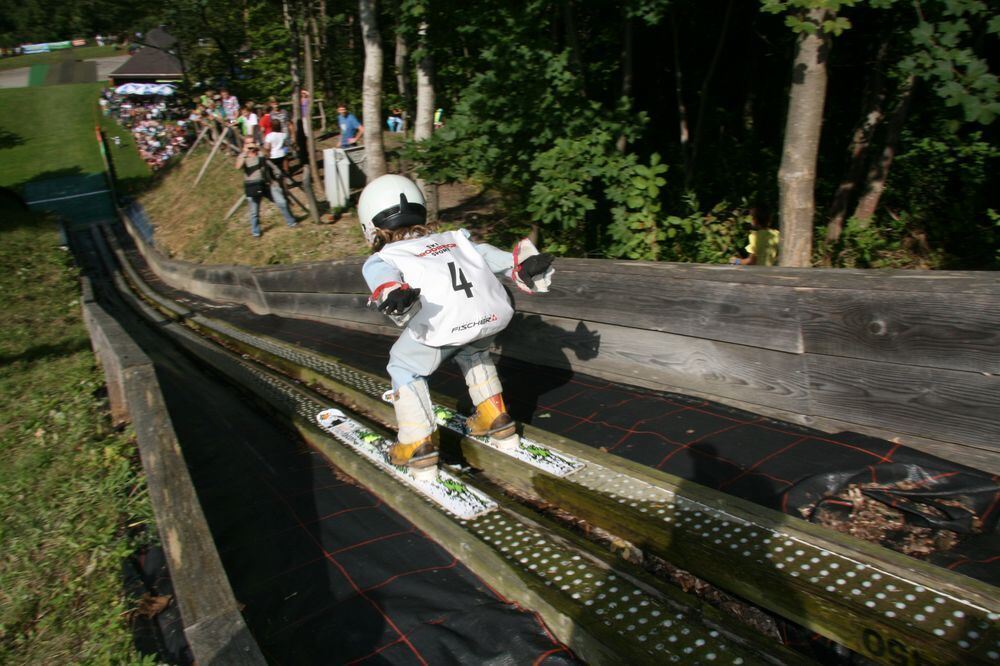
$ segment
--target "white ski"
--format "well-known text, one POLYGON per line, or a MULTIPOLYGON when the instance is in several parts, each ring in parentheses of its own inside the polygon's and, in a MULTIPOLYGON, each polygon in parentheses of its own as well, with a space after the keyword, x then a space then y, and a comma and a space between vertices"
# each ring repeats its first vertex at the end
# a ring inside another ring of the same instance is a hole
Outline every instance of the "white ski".
POLYGON ((571 456, 556 452, 539 442, 523 437, 519 437, 519 445, 515 442, 515 446, 504 446, 502 439, 499 443, 489 436, 483 437, 470 435, 467 430, 465 417, 452 409, 438 405, 434 405, 436 420, 439 425, 463 435, 558 477, 565 477, 585 467, 585 463, 571 456))
POLYGON ((345 415, 341 410, 330 408, 317 413, 316 420, 321 428, 381 468, 428 498, 459 519, 467 520, 475 518, 495 510, 498 506, 492 499, 445 471, 435 467, 414 474, 408 467, 394 465, 389 462, 388 449, 393 443, 345 415))
MULTIPOLYGON (((543 444, 531 439, 515 436, 499 441, 489 437, 473 436, 468 433, 465 417, 454 410, 434 404, 436 422, 440 426, 481 443, 525 463, 533 466, 558 477, 566 477, 584 468, 585 463, 571 456, 556 452, 543 444)), ((382 394, 383 401, 393 403, 393 393, 390 389, 382 394)))

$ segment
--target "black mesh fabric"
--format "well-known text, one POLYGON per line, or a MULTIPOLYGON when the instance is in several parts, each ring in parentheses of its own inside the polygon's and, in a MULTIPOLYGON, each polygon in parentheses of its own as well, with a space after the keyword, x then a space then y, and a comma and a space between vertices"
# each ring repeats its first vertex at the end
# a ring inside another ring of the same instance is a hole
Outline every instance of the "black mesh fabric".
MULTIPOLYGON (((563 369, 538 366, 503 357, 497 363, 506 401, 514 419, 688 480, 800 517, 811 517, 815 506, 855 486, 871 497, 901 510, 914 525, 959 531, 959 538, 947 551, 932 553, 930 561, 992 584, 1000 584, 1000 536, 996 533, 1000 511, 1000 477, 959 465, 897 443, 852 432, 826 433, 688 396, 638 388, 563 369)), ((220 307, 215 303, 205 314, 261 333, 334 356, 359 369, 384 377, 389 349, 395 339, 301 320, 255 315, 241 306, 220 307)), ((456 364, 446 362, 429 381, 433 390, 459 399, 461 408, 471 412, 464 381, 456 364)), ((164 292, 180 298, 196 309, 203 306, 200 300, 166 288, 148 270, 146 276, 164 292)), ((577 354, 585 359, 588 349, 577 349, 577 354)))

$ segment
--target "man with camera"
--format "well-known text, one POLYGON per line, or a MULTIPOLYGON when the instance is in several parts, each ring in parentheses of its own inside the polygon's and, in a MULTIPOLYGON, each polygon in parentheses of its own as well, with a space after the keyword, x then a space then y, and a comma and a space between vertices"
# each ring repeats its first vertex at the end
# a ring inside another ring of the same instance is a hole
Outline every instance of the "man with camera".
POLYGON ((261 237, 261 229, 259 223, 259 209, 262 198, 268 197, 281 213, 288 227, 296 227, 297 223, 291 214, 281 186, 281 175, 273 163, 260 155, 260 149, 253 135, 244 138, 243 150, 236 159, 235 167, 244 169, 244 187, 250 214, 251 233, 256 239, 261 237))

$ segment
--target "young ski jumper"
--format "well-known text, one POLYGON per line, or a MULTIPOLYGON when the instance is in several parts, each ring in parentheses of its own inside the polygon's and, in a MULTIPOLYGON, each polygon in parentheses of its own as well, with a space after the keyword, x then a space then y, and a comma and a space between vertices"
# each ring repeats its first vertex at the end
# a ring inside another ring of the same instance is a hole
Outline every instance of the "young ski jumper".
POLYGON ((513 254, 487 244, 473 244, 466 229, 436 233, 427 227, 423 195, 414 183, 403 176, 385 175, 370 182, 360 196, 358 211, 364 234, 375 253, 364 263, 363 276, 372 292, 371 303, 405 329, 390 351, 389 369, 399 436, 390 451, 390 462, 416 469, 435 466, 438 458, 437 428, 426 379, 446 359, 454 357, 464 376, 476 411, 468 420, 470 435, 489 435, 502 445, 517 444, 516 426, 503 403, 502 388, 488 350, 494 338, 510 321, 514 312, 507 294, 496 275, 507 275, 524 291, 535 291, 550 280, 552 256, 536 252, 525 240, 513 254))

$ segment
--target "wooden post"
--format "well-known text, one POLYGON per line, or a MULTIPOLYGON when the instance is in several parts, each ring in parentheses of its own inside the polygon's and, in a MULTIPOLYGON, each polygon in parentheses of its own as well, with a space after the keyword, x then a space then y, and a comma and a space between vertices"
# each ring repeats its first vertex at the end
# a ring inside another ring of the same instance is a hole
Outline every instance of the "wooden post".
POLYGON ((223 143, 228 133, 231 129, 230 127, 226 126, 221 133, 213 146, 212 150, 203 165, 192 187, 197 187, 208 167, 222 143, 223 143))
POLYGON ((201 131, 192 145, 185 153, 181 160, 182 162, 192 153, 202 140, 209 131, 209 127, 205 126, 201 131))
MULTIPOLYGON (((319 174, 316 154, 315 129, 313 125, 313 97, 312 97, 314 82, 312 52, 312 48, 309 31, 306 31, 303 40, 304 69, 306 89, 309 93, 305 111, 302 119, 305 129, 308 160, 307 164, 303 164, 303 189, 309 192, 308 198, 311 208, 316 198, 313 182, 313 178, 318 178, 319 174)), ((310 209, 310 214, 314 223, 319 223, 319 212, 318 207, 310 209)))
POLYGON ((246 195, 240 195, 239 199, 233 204, 224 217, 224 220, 228 220, 239 208, 246 200, 246 195))
MULTIPOLYGON (((298 207, 304 211, 309 212, 308 207, 303 204, 297 199, 292 195, 290 188, 284 192, 287 199, 295 203, 298 207)), ((288 181, 292 182, 289 178, 288 181)))

